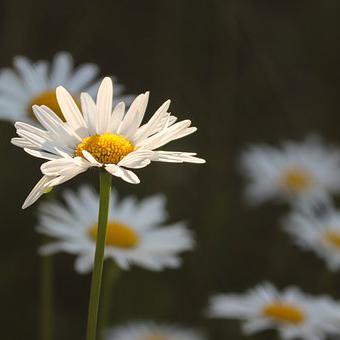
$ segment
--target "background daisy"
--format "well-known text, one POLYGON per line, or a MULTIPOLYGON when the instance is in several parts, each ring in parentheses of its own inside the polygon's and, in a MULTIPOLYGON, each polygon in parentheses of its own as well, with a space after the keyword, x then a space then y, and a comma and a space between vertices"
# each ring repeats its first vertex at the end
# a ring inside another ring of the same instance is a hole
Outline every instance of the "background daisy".
POLYGON ((291 235, 294 242, 303 249, 314 251, 320 258, 324 259, 329 269, 335 271, 340 269, 340 211, 333 209, 328 209, 317 215, 317 214, 306 213, 302 211, 295 211, 288 216, 283 222, 284 229, 291 235))
MULTIPOLYGON (((56 87, 61 85, 66 87, 70 92, 72 96, 79 105, 80 101, 80 93, 85 91, 93 97, 96 93, 100 83, 98 66, 92 63, 83 64, 75 68, 72 56, 66 52, 61 52, 55 55, 51 63, 44 60, 33 62, 27 58, 22 56, 15 57, 13 63, 15 68, 5 68, 0 71, 0 119, 11 121, 16 121, 37 122, 32 110, 32 105, 46 105, 51 109, 60 117, 64 119, 61 111, 58 105, 55 93, 56 87)), ((132 96, 122 96, 124 88, 115 81, 115 103, 122 100, 128 103, 132 100, 132 96)))
MULTIPOLYGON (((175 268, 181 265, 180 253, 192 249, 194 244, 193 238, 184 223, 180 222, 169 225, 162 225, 167 217, 165 206, 165 197, 158 195, 139 201, 133 197, 127 197, 119 202, 116 192, 112 192, 105 251, 105 258, 111 258, 123 269, 129 269, 132 264, 151 270, 159 271, 165 268, 175 268)), ((81 274, 92 270, 95 248, 95 243, 97 235, 98 195, 89 186, 82 186, 77 193, 67 191, 63 194, 66 204, 65 206, 57 201, 42 203, 39 209, 39 222, 38 231, 56 240, 41 248, 41 254, 45 255, 60 252, 66 252, 76 255, 75 269, 81 274)))
POLYGON ((193 330, 180 327, 174 325, 164 324, 157 324, 153 322, 138 322, 134 323, 131 323, 118 327, 108 330, 104 339, 107 340, 203 340, 207 338, 199 332, 193 330))
POLYGON ((96 104, 86 92, 81 95, 81 112, 71 95, 62 87, 57 88, 57 99, 66 121, 62 122, 58 116, 46 106, 34 106, 33 110, 37 118, 46 130, 21 122, 15 124, 19 138, 13 138, 11 143, 22 148, 32 156, 47 160, 41 167, 41 171, 45 176, 33 190, 35 194, 28 197, 22 207, 26 207, 33 203, 48 188, 65 182, 92 167, 101 167, 114 176, 122 178, 126 182, 136 184, 140 182, 136 174, 128 169, 137 169, 145 167, 153 161, 180 163, 186 162, 195 163, 205 163, 203 159, 197 157, 195 152, 161 151, 157 149, 172 141, 194 133, 198 129, 191 126, 191 120, 185 120, 176 122, 177 118, 168 112, 170 101, 166 101, 145 124, 141 125, 148 104, 149 92, 143 93, 135 99, 125 114, 125 103, 118 103, 112 111, 113 86, 111 79, 106 77, 102 82, 98 91, 96 104))
POLYGON ((319 139, 315 138, 308 138, 300 143, 290 141, 282 143, 282 147, 278 148, 267 145, 254 145, 249 147, 241 156, 241 165, 243 173, 249 180, 246 193, 251 202, 258 203, 271 199, 278 199, 291 201, 302 200, 313 202, 315 200, 324 199, 328 193, 335 193, 340 191, 340 155, 339 150, 321 143, 319 139))
POLYGON ((302 292, 297 287, 291 287, 279 292, 271 283, 265 283, 243 294, 223 294, 214 296, 210 301, 209 316, 216 318, 228 318, 239 319, 243 321, 243 330, 245 334, 252 334, 267 329, 273 328, 278 330, 279 334, 282 339, 295 339, 318 340, 325 339, 328 334, 340 334, 340 326, 339 322, 340 308, 340 304, 330 298, 325 296, 319 297, 313 297, 302 292))

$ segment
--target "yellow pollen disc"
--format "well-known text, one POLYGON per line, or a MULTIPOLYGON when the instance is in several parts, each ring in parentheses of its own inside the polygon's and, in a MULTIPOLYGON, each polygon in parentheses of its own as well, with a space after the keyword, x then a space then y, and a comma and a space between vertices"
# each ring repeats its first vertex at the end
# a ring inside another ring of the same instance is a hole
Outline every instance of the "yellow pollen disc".
POLYGON ((284 187, 296 192, 300 192, 307 189, 311 185, 312 181, 312 179, 310 173, 303 169, 295 168, 287 170, 283 175, 282 178, 282 184, 284 187))
POLYGON ((334 231, 327 231, 324 236, 324 240, 329 244, 335 247, 340 249, 340 232, 334 231))
MULTIPOLYGON (((65 121, 65 119, 57 101, 55 89, 51 91, 46 91, 41 93, 35 97, 31 100, 27 109, 28 114, 31 118, 36 119, 36 118, 33 113, 32 108, 33 105, 37 105, 39 106, 44 105, 48 107, 60 118, 64 121, 65 121)), ((79 101, 77 98, 73 97, 73 98, 79 107, 79 101)))
POLYGON ((80 144, 76 147, 75 154, 77 156, 83 157, 82 151, 86 150, 99 162, 103 164, 117 164, 121 160, 128 154, 134 150, 134 146, 129 140, 122 136, 114 134, 107 133, 100 135, 96 135, 84 138, 80 144))
MULTIPOLYGON (((132 248, 136 246, 139 242, 139 238, 137 234, 133 229, 128 226, 121 223, 115 222, 110 222, 107 227, 106 242, 106 246, 113 246, 123 248, 132 248)), ((93 240, 97 240, 98 228, 96 224, 89 229, 88 234, 93 240)))
POLYGON ((278 322, 289 323, 294 324, 298 324, 302 323, 305 319, 303 312, 297 307, 290 304, 278 301, 279 302, 274 302, 269 304, 265 306, 262 312, 263 316, 268 317, 278 322))

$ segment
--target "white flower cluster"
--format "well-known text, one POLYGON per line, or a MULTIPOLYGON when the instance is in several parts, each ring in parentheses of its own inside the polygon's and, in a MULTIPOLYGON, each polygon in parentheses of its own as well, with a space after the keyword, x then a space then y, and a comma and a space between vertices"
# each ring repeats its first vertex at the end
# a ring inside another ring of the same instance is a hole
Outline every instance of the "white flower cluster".
MULTIPOLYGON (((340 192, 340 151, 336 148, 324 145, 318 138, 313 137, 299 143, 289 141, 284 143, 279 149, 268 145, 258 145, 249 147, 241 156, 241 167, 244 174, 248 179, 248 184, 246 188, 246 197, 254 204, 270 200, 274 200, 289 203, 292 212, 283 220, 284 228, 301 248, 313 250, 324 259, 331 270, 340 270, 340 212, 336 210, 332 202, 332 195, 340 192)), ((277 329, 282 339, 289 339, 322 340, 331 335, 340 335, 340 303, 327 296, 316 297, 303 293, 298 287, 289 287, 281 292, 270 283, 265 283, 243 294, 220 294, 211 298, 209 313, 210 317, 234 318, 242 320, 243 329, 245 334, 251 334, 266 329, 272 328, 277 329)))
POLYGON ((280 149, 264 145, 251 147, 241 156, 241 164, 244 174, 248 177, 249 181, 246 191, 247 196, 252 202, 257 203, 270 199, 278 199, 290 202, 291 210, 288 216, 282 219, 283 229, 291 235, 293 240, 300 248, 313 251, 320 257, 325 260, 329 269, 335 271, 340 269, 340 211, 335 208, 332 195, 340 193, 340 152, 337 148, 324 145, 317 137, 309 137, 303 143, 285 142, 280 149))

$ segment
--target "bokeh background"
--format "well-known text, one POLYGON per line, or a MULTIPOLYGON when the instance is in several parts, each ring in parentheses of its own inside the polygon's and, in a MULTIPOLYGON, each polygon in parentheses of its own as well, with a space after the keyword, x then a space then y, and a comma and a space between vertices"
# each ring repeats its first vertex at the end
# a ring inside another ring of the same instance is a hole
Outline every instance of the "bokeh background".
MULTIPOLYGON (((139 171, 143 183, 133 187, 115 179, 114 184, 122 196, 132 194, 141 197, 161 192, 166 194, 172 221, 187 220, 196 234, 197 248, 184 256, 184 265, 181 269, 155 273, 136 268, 124 274, 115 287, 112 321, 115 325, 132 319, 150 319, 173 322, 207 329, 211 339, 243 339, 237 322, 205 319, 204 315, 209 295, 215 292, 242 291, 264 280, 271 280, 280 287, 295 284, 312 293, 327 293, 340 299, 340 275, 328 273, 323 263, 312 254, 299 251, 278 227, 280 218, 288 208, 269 204, 258 207, 249 207, 243 197, 244 181, 237 170, 240 151, 249 143, 262 142, 275 143, 286 138, 300 139, 310 132, 318 133, 327 141, 340 145, 340 43, 340 1, 295 0, 277 1, 262 0, 142 1, 90 1, 78 0, 38 1, 2 0, 0 4, 0 67, 11 66, 13 56, 21 54, 34 60, 51 58, 57 51, 70 51, 77 63, 94 62, 102 68, 102 75, 114 74, 126 87, 128 93, 137 94, 146 90, 151 90, 150 115, 165 99, 172 98, 172 111, 182 119, 191 118, 200 131, 190 137, 173 143, 173 149, 196 151, 209 162, 203 166, 155 164, 139 171)), ((25 197, 38 178, 40 162, 8 143, 15 132, 12 124, 0 122, 0 216, 1 226, 0 249, 0 302, 1 337, 5 339, 38 339, 39 259, 36 252, 39 239, 35 232, 35 206, 23 212, 20 207, 25 197)), ((73 257, 59 254, 55 259, 56 319, 58 339, 84 339, 90 277, 77 275, 73 269, 73 257)), ((96 171, 89 171, 59 188, 76 187, 85 182, 97 185, 96 171)), ((266 332, 248 339, 273 339, 274 333, 266 332)))

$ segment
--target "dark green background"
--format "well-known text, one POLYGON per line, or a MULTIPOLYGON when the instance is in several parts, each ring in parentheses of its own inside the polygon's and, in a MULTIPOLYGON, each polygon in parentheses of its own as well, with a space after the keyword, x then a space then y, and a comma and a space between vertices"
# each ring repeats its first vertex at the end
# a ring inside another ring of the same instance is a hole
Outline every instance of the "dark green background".
MULTIPOLYGON (((197 250, 184 256, 185 263, 182 269, 155 273, 136 268, 124 274, 115 289, 113 322, 139 318, 171 321, 209 329, 211 339, 242 339, 237 321, 205 320, 204 313, 210 293, 224 291, 241 291, 263 280, 271 280, 279 286, 295 284, 312 293, 329 293, 340 299, 340 277, 336 274, 329 274, 323 263, 312 254, 300 252, 278 228, 278 221, 288 208, 268 204, 257 208, 249 208, 243 200, 242 191, 244 183, 237 173, 238 154, 247 143, 262 142, 275 143, 284 138, 301 138, 308 133, 317 132, 330 142, 340 143, 339 115, 340 109, 340 4, 338 0, 318 1, 224 0, 188 1, 181 0, 165 1, 42 1, 2 0, 0 4, 0 66, 11 66, 13 55, 22 54, 35 60, 43 58, 49 59, 60 50, 71 51, 77 63, 92 61, 100 65, 103 75, 116 74, 131 94, 151 90, 149 114, 168 98, 173 100, 171 110, 181 119, 190 118, 199 129, 197 133, 173 144, 171 149, 196 151, 209 162, 205 165, 155 164, 139 171, 142 183, 135 187, 115 179, 114 184, 122 195, 134 194, 140 197, 162 192, 168 197, 171 220, 188 220, 197 234, 197 250)), ((0 209, 1 215, 0 260, 1 339, 38 339, 38 321, 39 260, 36 254, 38 238, 33 229, 35 224, 35 206, 25 211, 19 210, 23 200, 39 176, 39 162, 8 143, 15 130, 9 123, 1 123, 0 140, 1 169, 0 184, 0 209)), ((73 257, 59 254, 56 260, 56 277, 57 339, 84 339, 90 276, 78 276, 73 269, 73 257)), ((62 187, 75 187, 84 182, 98 183, 96 171, 88 171, 62 187)), ((273 333, 263 333, 248 339, 273 339, 273 333)))

